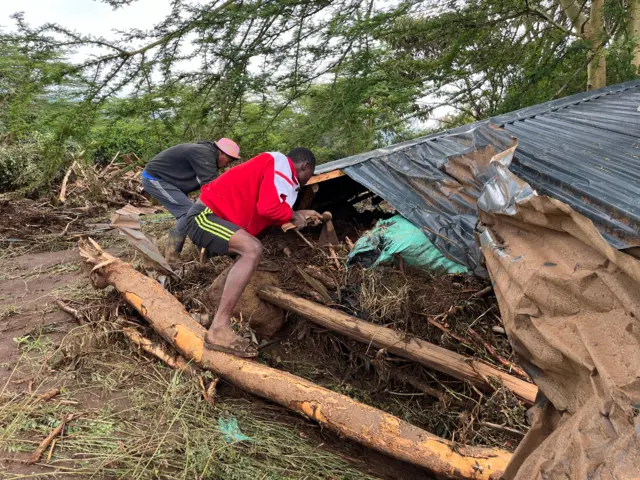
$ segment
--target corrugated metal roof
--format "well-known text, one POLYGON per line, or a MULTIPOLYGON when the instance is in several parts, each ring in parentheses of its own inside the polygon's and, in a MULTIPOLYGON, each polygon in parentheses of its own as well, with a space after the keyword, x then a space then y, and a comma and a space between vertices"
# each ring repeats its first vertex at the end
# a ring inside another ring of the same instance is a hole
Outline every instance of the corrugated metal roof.
POLYGON ((505 142, 497 136, 487 139, 488 124, 500 127, 518 140, 518 146, 509 169, 540 193, 559 199, 593 220, 606 239, 616 248, 638 245, 640 237, 640 79, 630 82, 572 96, 527 108, 455 129, 427 136, 318 166, 318 174, 340 169, 352 178, 387 200, 402 214, 419 227, 432 226, 424 232, 450 257, 475 268, 477 252, 469 252, 474 248, 475 202, 485 180, 479 178, 475 188, 464 188, 455 192, 445 192, 444 186, 458 181, 446 168, 452 156, 469 153, 471 149, 505 142))

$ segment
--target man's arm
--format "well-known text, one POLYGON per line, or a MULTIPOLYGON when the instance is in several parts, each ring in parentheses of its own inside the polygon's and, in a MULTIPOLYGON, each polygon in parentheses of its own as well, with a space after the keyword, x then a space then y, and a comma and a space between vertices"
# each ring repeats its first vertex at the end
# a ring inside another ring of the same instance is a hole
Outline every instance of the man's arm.
POLYGON ((217 153, 209 152, 205 153, 195 150, 188 157, 191 166, 195 172, 199 183, 202 186, 214 180, 218 176, 217 159, 217 153))

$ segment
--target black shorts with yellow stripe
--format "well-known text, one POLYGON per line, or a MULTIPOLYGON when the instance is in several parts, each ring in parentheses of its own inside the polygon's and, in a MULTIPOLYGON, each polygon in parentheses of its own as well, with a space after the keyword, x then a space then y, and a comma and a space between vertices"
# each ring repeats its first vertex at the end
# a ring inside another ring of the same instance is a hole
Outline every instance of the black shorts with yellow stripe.
POLYGON ((221 255, 227 254, 229 249, 229 241, 232 235, 241 228, 234 224, 218 217, 207 207, 200 202, 196 202, 191 208, 187 214, 187 234, 194 244, 201 248, 205 248, 210 254, 221 255))

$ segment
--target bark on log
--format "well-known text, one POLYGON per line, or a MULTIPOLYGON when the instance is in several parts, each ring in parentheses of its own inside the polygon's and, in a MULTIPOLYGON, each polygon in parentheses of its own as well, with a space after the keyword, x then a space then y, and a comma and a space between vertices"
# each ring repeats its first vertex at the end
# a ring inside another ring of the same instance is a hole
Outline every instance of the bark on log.
POLYGON ((157 282, 136 271, 129 265, 102 252, 94 241, 94 249, 85 244, 79 249, 88 262, 96 265, 91 273, 94 284, 99 287, 111 285, 143 316, 160 335, 177 349, 185 358, 190 359, 244 390, 284 406, 309 418, 352 440, 391 456, 423 467, 442 477, 461 479, 487 479, 498 478, 511 458, 511 453, 498 449, 463 446, 440 438, 381 411, 329 390, 294 375, 270 368, 257 362, 202 348, 205 329, 192 319, 182 304, 157 282))
POLYGON ((533 384, 524 381, 484 363, 473 360, 423 340, 407 336, 394 330, 367 322, 334 309, 329 308, 287 293, 275 287, 264 287, 258 293, 262 299, 305 318, 315 323, 359 341, 380 348, 384 348, 389 352, 427 366, 461 380, 467 380, 481 387, 487 387, 486 377, 496 377, 517 396, 528 403, 534 403, 538 388, 533 384))

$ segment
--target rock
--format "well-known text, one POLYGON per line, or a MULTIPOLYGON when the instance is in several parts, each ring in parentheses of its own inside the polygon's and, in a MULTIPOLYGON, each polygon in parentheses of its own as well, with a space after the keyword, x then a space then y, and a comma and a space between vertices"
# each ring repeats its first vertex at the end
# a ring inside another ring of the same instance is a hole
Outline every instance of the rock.
MULTIPOLYGON (((241 316, 245 320, 249 320, 249 325, 260 337, 271 337, 283 326, 285 318, 285 312, 281 309, 260 299, 257 294, 258 290, 264 286, 278 286, 280 282, 276 274, 264 271, 255 271, 249 283, 245 289, 233 313, 237 317, 241 316)), ((231 267, 222 272, 214 281, 205 294, 204 300, 213 315, 218 308, 224 285, 231 267)))

